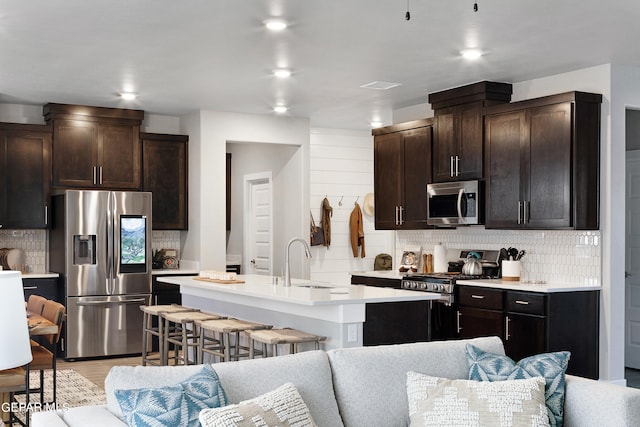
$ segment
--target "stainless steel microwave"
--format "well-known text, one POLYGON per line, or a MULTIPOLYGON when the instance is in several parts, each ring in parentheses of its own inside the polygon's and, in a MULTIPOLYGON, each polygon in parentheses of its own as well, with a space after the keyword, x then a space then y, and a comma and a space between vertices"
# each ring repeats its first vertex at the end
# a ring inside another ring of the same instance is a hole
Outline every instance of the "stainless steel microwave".
POLYGON ((484 223, 484 189, 483 182, 476 180, 471 181, 463 181, 440 183, 427 184, 427 202, 428 214, 427 223, 431 225, 448 227, 462 225, 476 225, 484 223))

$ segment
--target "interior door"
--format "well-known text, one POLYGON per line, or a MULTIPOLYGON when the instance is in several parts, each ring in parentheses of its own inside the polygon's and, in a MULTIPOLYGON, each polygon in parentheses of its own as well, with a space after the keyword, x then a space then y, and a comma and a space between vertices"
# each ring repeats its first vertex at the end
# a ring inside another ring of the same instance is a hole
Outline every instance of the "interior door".
POLYGON ((273 266, 272 253, 273 240, 272 233, 273 224, 272 215, 272 186, 271 173, 258 174, 245 177, 245 236, 244 274, 272 275, 273 266))
POLYGON ((627 277, 625 283, 625 366, 636 369, 640 369, 640 265, 638 261, 640 257, 640 150, 638 151, 628 151, 626 158, 626 253, 625 269, 627 277))

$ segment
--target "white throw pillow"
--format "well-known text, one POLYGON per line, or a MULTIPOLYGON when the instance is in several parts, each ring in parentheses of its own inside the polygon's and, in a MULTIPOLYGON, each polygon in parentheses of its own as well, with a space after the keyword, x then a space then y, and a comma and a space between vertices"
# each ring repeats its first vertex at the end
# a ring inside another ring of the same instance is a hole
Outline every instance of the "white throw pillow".
POLYGON ((407 375, 407 393, 409 404, 410 426, 415 427, 420 426, 475 427, 486 426, 549 427, 549 420, 545 400, 545 378, 537 377, 527 379, 495 382, 485 382, 466 380, 455 380, 433 377, 410 371, 407 375))
POLYGON ((251 427, 258 426, 281 427, 316 427, 308 408, 293 383, 287 383, 277 389, 241 403, 218 408, 200 410, 199 419, 203 427, 251 427))

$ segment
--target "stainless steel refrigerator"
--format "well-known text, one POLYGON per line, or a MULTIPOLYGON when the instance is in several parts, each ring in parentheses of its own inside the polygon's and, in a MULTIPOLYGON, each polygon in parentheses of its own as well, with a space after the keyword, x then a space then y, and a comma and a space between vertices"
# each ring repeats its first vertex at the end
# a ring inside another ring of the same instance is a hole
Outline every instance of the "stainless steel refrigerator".
POLYGON ((53 217, 49 240, 50 270, 60 273, 65 283, 67 319, 64 346, 66 359, 100 357, 141 353, 142 313, 139 306, 149 304, 151 299, 151 237, 152 195, 144 192, 86 191, 68 190, 61 194, 52 196, 53 217))

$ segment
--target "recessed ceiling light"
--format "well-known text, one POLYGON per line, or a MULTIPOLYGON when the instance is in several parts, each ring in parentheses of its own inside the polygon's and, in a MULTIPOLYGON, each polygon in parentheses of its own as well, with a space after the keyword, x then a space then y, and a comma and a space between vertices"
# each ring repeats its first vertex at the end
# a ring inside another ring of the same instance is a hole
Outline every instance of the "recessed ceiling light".
POLYGON ((285 68, 280 68, 273 71, 274 75, 279 78, 287 78, 291 76, 291 74, 292 74, 290 70, 285 68))
POLYGON ((121 94, 120 92, 120 97, 124 100, 132 100, 136 99, 137 95, 136 93, 132 92, 122 92, 121 94))
POLYGON ((282 105, 278 105, 274 107, 274 112, 281 114, 286 112, 288 109, 286 106, 282 105))
POLYGON ((466 59, 473 60, 477 59, 483 55, 482 51, 478 49, 465 49, 460 52, 461 55, 466 59))
POLYGON ((264 21, 265 27, 272 31, 279 31, 283 30, 287 28, 287 24, 284 20, 280 19, 271 19, 264 21))

